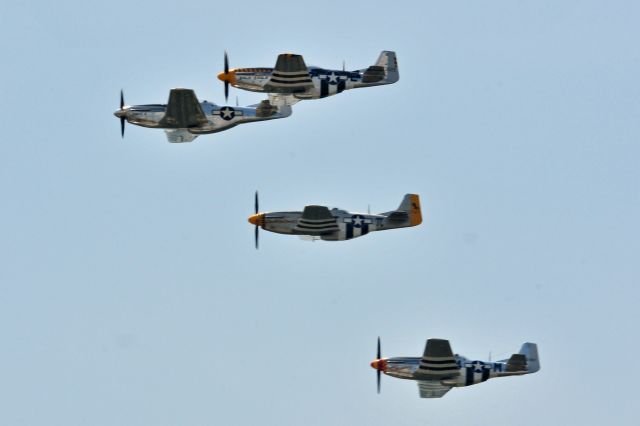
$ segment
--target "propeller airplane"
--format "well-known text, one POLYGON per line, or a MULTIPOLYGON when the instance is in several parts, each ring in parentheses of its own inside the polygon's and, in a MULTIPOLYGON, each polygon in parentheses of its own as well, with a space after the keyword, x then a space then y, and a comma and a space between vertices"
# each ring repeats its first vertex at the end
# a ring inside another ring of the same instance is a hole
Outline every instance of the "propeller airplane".
POLYGON ((367 68, 353 71, 339 70, 332 70, 316 67, 307 67, 301 55, 286 53, 279 55, 274 68, 259 67, 249 68, 229 68, 228 56, 226 51, 224 57, 224 71, 218 74, 218 79, 224 82, 225 100, 229 96, 229 86, 250 91, 284 95, 293 98, 289 103, 294 103, 300 100, 325 98, 350 89, 392 84, 399 80, 398 66, 395 52, 389 51, 383 51, 374 65, 367 68))
POLYGON ((518 353, 513 355, 508 359, 494 362, 488 361, 474 361, 457 354, 453 354, 449 341, 442 339, 428 339, 422 357, 404 357, 382 358, 381 353, 380 339, 378 338, 376 359, 371 363, 371 367, 375 369, 377 374, 377 389, 380 394, 381 373, 392 377, 417 381, 421 398, 442 398, 452 387, 463 387, 481 383, 492 378, 530 374, 539 371, 540 365, 536 343, 524 343, 518 353))
POLYGON ((341 241, 363 236, 371 232, 416 226, 422 223, 422 217, 419 196, 415 194, 406 194, 397 210, 376 214, 347 212, 336 208, 330 209, 324 206, 312 205, 306 206, 303 211, 269 212, 259 212, 258 192, 255 196, 255 213, 247 219, 255 228, 255 245, 258 249, 259 228, 276 233, 295 235, 328 241, 341 241))
POLYGON ((292 111, 290 106, 282 104, 274 105, 268 100, 263 100, 259 104, 242 107, 221 106, 207 101, 199 102, 193 90, 189 89, 175 88, 170 91, 169 99, 167 104, 155 104, 126 106, 124 100, 124 96, 121 90, 120 103, 120 108, 113 114, 120 119, 122 137, 124 137, 125 122, 144 127, 164 129, 170 143, 192 142, 198 135, 214 133, 227 130, 237 125, 251 122, 283 118, 290 116, 292 111))

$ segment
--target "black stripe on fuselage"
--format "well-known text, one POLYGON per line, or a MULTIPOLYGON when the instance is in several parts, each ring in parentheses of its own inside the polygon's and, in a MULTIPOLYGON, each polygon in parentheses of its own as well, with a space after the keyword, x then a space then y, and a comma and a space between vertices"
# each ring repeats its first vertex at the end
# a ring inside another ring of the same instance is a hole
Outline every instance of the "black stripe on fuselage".
POLYGON ((323 79, 322 81, 321 79, 320 96, 322 98, 327 97, 329 94, 329 84, 327 80, 323 79))
POLYGON ((426 366, 420 365, 419 369, 425 371, 441 371, 456 370, 458 369, 457 365, 441 367, 436 367, 426 366))
POLYGON ((489 368, 483 368, 482 375, 482 380, 483 382, 489 379, 491 369, 489 368))
POLYGON ((348 223, 346 226, 346 239, 352 239, 353 237, 353 225, 352 223, 348 223))
POLYGON ((342 80, 342 79, 338 82, 337 89, 337 93, 340 93, 345 90, 346 86, 346 80, 342 80))
POLYGON ((330 226, 316 227, 298 224, 295 228, 317 231, 336 231, 340 229, 336 226, 330 226))
POLYGON ((335 223, 336 221, 337 220, 333 218, 329 219, 306 219, 302 218, 301 217, 300 222, 312 224, 332 223, 335 223))
POLYGON ((304 78, 302 77, 310 78, 310 76, 308 73, 292 74, 287 74, 281 73, 274 71, 272 74, 273 77, 280 78, 304 78))
POLYGON ((271 78, 270 81, 271 83, 275 83, 293 85, 311 83, 313 82, 309 79, 303 80, 297 80, 291 81, 273 78, 271 78))
POLYGON ((452 358, 441 360, 433 360, 424 358, 421 360, 423 363, 436 364, 448 364, 457 362, 452 358))
POLYGON ((465 384, 467 386, 472 385, 474 382, 474 367, 466 367, 466 371, 465 384))

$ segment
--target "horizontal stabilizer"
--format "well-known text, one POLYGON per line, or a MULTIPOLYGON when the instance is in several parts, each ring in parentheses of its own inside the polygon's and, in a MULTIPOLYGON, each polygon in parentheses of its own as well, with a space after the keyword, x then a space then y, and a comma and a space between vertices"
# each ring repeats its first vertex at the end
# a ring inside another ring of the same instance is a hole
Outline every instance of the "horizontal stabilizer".
POLYGON ((392 212, 387 216, 389 221, 396 222, 402 222, 407 221, 409 220, 409 216, 408 212, 400 211, 394 211, 396 212, 392 212))
POLYGON ((526 372, 527 368, 527 361, 525 355, 521 354, 513 354, 508 361, 506 367, 506 371, 511 373, 516 372, 526 372))

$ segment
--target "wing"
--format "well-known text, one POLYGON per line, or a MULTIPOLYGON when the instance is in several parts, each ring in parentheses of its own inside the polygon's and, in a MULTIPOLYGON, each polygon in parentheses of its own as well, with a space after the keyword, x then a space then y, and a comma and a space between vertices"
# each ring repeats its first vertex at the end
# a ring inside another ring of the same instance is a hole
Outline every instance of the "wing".
POLYGON ((190 142, 194 140, 198 135, 193 134, 186 130, 182 129, 170 130, 165 130, 166 135, 169 142, 174 143, 190 142))
POLYGON ((425 350, 418 369, 416 373, 422 378, 427 378, 431 380, 438 380, 455 377, 460 375, 460 370, 452 351, 448 340, 440 339, 429 339, 426 344, 425 350))
POLYGON ((331 234, 339 230, 336 218, 332 216, 328 208, 324 206, 318 206, 313 205, 305 207, 301 217, 294 228, 294 232, 295 232, 307 235, 322 235, 331 234))
POLYGON ((269 80, 265 85, 265 89, 269 91, 291 93, 302 92, 314 86, 305 63, 301 55, 286 53, 288 54, 280 54, 277 59, 276 65, 269 80))
POLYGON ((197 127, 205 124, 208 122, 199 102, 193 90, 189 89, 172 89, 170 93, 165 116, 161 119, 159 127, 170 128, 184 128, 197 127))
POLYGON ((441 384, 437 381, 417 381, 421 398, 440 398, 446 394, 451 388, 450 386, 446 386, 441 384))
POLYGON ((292 95, 284 94, 276 94, 270 93, 268 96, 271 104, 279 107, 286 106, 290 106, 295 104, 301 100, 292 95))

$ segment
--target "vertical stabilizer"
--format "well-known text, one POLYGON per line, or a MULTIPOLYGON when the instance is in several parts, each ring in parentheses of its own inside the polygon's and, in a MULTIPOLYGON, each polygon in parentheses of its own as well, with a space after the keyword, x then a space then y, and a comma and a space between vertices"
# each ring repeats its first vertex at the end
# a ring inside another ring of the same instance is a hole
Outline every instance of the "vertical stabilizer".
POLYGON ((397 82, 399 79, 399 73, 397 59, 395 52, 391 51, 382 51, 376 62, 375 66, 382 67, 386 73, 385 83, 389 84, 397 82))
POLYGON ((534 343, 524 343, 520 349, 519 353, 525 356, 527 361, 528 369, 528 373, 534 373, 540 370, 540 364, 537 345, 534 343))
POLYGON ((399 211, 406 212, 409 216, 409 221, 411 226, 416 226, 422 223, 422 218, 420 202, 419 196, 416 194, 406 194, 397 210, 399 211))

